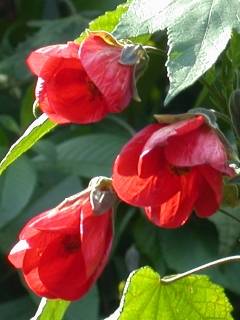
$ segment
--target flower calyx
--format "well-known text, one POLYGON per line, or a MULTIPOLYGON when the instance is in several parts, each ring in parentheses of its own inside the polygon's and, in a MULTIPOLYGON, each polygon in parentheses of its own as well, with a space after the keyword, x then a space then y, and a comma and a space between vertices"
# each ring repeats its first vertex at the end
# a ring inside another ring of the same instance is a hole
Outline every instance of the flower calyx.
POLYGON ((118 201, 117 195, 113 189, 112 184, 112 179, 106 177, 100 176, 91 179, 89 183, 90 195, 89 193, 90 202, 93 212, 97 215, 101 214, 105 212, 111 208, 115 207, 118 201))

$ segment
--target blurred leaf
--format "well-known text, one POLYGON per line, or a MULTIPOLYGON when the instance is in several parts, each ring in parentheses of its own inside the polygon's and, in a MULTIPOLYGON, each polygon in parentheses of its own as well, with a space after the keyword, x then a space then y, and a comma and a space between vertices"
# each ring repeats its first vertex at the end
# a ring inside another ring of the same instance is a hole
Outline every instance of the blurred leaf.
POLYGON ((58 168, 63 172, 67 174, 71 174, 78 175, 89 178, 96 176, 102 175, 107 176, 111 175, 111 170, 112 164, 120 149, 126 141, 128 139, 126 137, 118 136, 104 133, 94 134, 85 135, 75 138, 69 140, 62 143, 58 145, 57 150, 58 157, 57 164, 58 168))
POLYGON ((2 160, 0 164, 0 174, 13 162, 25 152, 29 149, 43 136, 56 126, 56 124, 50 121, 47 116, 43 114, 31 124, 21 137, 13 144, 6 155, 2 160))
POLYGON ((231 36, 232 28, 236 27, 240 31, 238 14, 240 9, 238 0, 231 1, 231 5, 227 6, 225 0, 216 0, 206 1, 196 0, 192 1, 184 0, 166 0, 158 2, 154 0, 134 0, 130 5, 129 10, 122 17, 115 33, 127 37, 125 38, 145 34, 150 34, 168 27, 169 51, 167 64, 170 87, 165 103, 167 103, 180 92, 192 84, 208 70, 216 61, 221 52, 224 50, 231 36))
POLYGON ((14 163, 4 175, 0 177, 0 229, 7 223, 20 213, 22 209, 26 206, 30 199, 32 195, 36 185, 37 180, 36 177, 36 173, 33 168, 29 160, 25 156, 14 163))
POLYGON ((59 300, 47 300, 46 298, 42 298, 37 311, 35 315, 31 320, 59 320, 63 319, 63 317, 70 303, 69 301, 59 300))
POLYGON ((30 317, 34 311, 35 305, 28 297, 23 297, 25 298, 21 298, 14 300, 13 300, 6 302, 0 304, 0 311, 1 319, 4 320, 23 320, 30 319, 30 317))
POLYGON ((72 302, 68 309, 64 318, 64 320, 99 320, 99 296, 98 291, 96 286, 95 286, 90 290, 92 291, 88 292, 86 296, 75 302, 72 302))
POLYGON ((221 210, 209 218, 209 220, 213 222, 215 225, 217 229, 219 236, 219 253, 222 255, 227 255, 231 254, 233 248, 236 244, 240 237, 240 229, 239 222, 236 221, 232 218, 223 213, 225 212, 229 213, 234 217, 235 217, 240 220, 239 208, 224 207, 224 211, 222 212, 221 210))
MULTIPOLYGON (((199 227, 192 225, 188 224, 184 226, 180 229, 170 230, 161 230, 161 245, 163 254, 166 261, 169 267, 173 270, 178 272, 182 272, 185 270, 191 269, 193 265, 201 265, 217 258, 218 258, 218 242, 217 233, 214 227, 210 225, 208 221, 203 221, 199 227)), ((206 271, 211 273, 212 270, 206 271)))
POLYGON ((21 133, 20 132, 20 131, 19 127, 17 123, 11 116, 7 115, 0 115, 0 123, 5 129, 17 134, 21 133))
POLYGON ((207 276, 192 275, 181 279, 172 283, 166 284, 161 282, 159 274, 155 272, 149 267, 143 267, 136 271, 132 272, 128 278, 120 304, 119 308, 113 315, 106 319, 111 320, 146 320, 144 319, 153 320, 202 320, 206 319, 219 320, 233 320, 231 315, 232 307, 224 293, 223 288, 211 282, 207 276))
POLYGON ((230 114, 233 127, 238 138, 240 137, 240 89, 238 89, 233 91, 229 99, 229 114, 230 114))
POLYGON ((147 258, 152 267, 161 273, 165 273, 166 269, 164 258, 162 251, 161 244, 162 239, 161 238, 161 233, 160 229, 149 222, 145 218, 141 217, 135 222, 133 229, 133 234, 136 245, 139 251, 143 256, 147 258))

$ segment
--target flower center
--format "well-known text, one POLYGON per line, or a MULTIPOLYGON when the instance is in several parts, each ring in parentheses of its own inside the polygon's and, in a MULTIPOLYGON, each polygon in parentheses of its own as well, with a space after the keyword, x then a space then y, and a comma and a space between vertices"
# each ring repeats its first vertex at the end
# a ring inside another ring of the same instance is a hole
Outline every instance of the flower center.
POLYGON ((70 252, 74 252, 80 249, 81 245, 80 240, 80 236, 78 235, 65 235, 62 240, 63 245, 66 251, 70 252))
POLYGON ((180 176, 186 175, 186 174, 190 172, 190 168, 186 167, 180 167, 170 166, 170 169, 175 175, 180 176))

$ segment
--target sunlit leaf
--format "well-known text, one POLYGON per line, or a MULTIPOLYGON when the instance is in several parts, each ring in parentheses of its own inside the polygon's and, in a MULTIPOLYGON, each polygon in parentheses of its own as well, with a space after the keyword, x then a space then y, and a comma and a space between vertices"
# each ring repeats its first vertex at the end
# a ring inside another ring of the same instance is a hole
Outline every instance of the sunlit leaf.
POLYGON ((168 284, 161 282, 160 275, 148 267, 144 267, 131 273, 127 281, 121 301, 119 309, 114 314, 107 319, 110 320, 162 320, 222 320, 233 320, 231 315, 232 307, 224 293, 223 289, 219 286, 211 282, 207 276, 192 275, 168 284))
POLYGON ((52 129, 56 126, 56 124, 50 121, 47 116, 43 114, 31 124, 21 137, 13 144, 6 155, 2 160, 0 164, 0 174, 14 161, 30 148, 42 137, 52 129))

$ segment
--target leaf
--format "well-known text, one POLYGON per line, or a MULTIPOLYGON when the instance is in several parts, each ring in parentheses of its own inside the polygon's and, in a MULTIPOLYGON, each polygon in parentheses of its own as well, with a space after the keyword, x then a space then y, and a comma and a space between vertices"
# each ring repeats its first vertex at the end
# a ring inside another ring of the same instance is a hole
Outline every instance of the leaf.
POLYGON ((128 278, 120 304, 119 309, 107 320, 146 320, 206 320, 210 319, 213 320, 229 320, 233 319, 231 315, 232 307, 224 293, 223 288, 211 282, 207 276, 194 275, 186 277, 172 283, 167 284, 162 282, 158 273, 154 272, 150 267, 143 267, 131 273, 128 278))
POLYGON ((99 320, 99 294, 97 288, 97 286, 95 286, 87 293, 88 294, 79 300, 71 303, 71 304, 67 310, 64 320, 99 320))
POLYGON ((30 199, 32 195, 36 185, 37 180, 36 173, 28 159, 24 157, 15 162, 9 169, 4 176, 0 176, 0 228, 1 228, 20 213, 22 209, 26 206, 30 199))
MULTIPOLYGON (((113 30, 118 23, 121 17, 127 10, 129 5, 126 2, 125 4, 118 5, 116 9, 112 11, 108 11, 104 14, 98 17, 89 23, 87 30, 92 31, 96 31, 103 30, 109 32, 113 31, 113 30)), ((87 36, 87 31, 84 31, 75 41, 79 43, 87 36)))
POLYGON ((226 46, 231 36, 232 29, 235 28, 240 32, 239 19, 239 14, 240 8, 238 0, 227 1, 225 0, 166 0, 160 1, 150 0, 134 0, 130 5, 129 10, 123 16, 115 32, 127 37, 138 36, 144 34, 150 34, 163 29, 168 28, 168 40, 169 48, 167 66, 170 83, 170 88, 165 102, 166 104, 175 96, 180 92, 192 84, 208 70, 216 61, 219 56, 226 46))
POLYGON ((5 129, 17 134, 19 134, 20 130, 18 125, 17 123, 11 116, 7 115, 0 115, 0 122, 1 126, 5 128, 5 129))
POLYGON ((0 309, 1 319, 4 320, 11 320, 15 319, 20 320, 24 320, 29 319, 34 309, 35 306, 31 299, 27 297, 22 297, 24 298, 13 299, 9 301, 1 303, 0 305, 0 309))
POLYGON ((96 176, 103 175, 107 176, 111 174, 111 168, 112 164, 120 149, 123 146, 127 139, 126 137, 119 136, 111 134, 101 133, 103 134, 93 134, 85 135, 75 138, 69 140, 58 145, 57 150, 57 165, 60 170, 65 173, 78 175, 89 178, 96 176))
POLYGON ((33 317, 29 320, 59 320, 63 319, 63 317, 70 303, 69 301, 59 300, 47 300, 46 298, 42 298, 37 311, 34 317, 33 317))
POLYGON ((8 152, 5 156, 0 163, 0 174, 13 162, 25 152, 29 149, 43 136, 56 126, 56 124, 50 121, 47 116, 46 114, 43 114, 30 125, 24 133, 11 147, 8 152))
POLYGON ((224 214, 224 212, 229 213, 234 217, 235 217, 240 220, 239 209, 239 208, 224 207, 224 211, 222 212, 221 210, 209 218, 209 220, 213 222, 215 225, 217 229, 219 236, 219 253, 224 256, 227 255, 231 254, 232 250, 237 243, 240 237, 240 232, 239 223, 230 217, 224 214))

